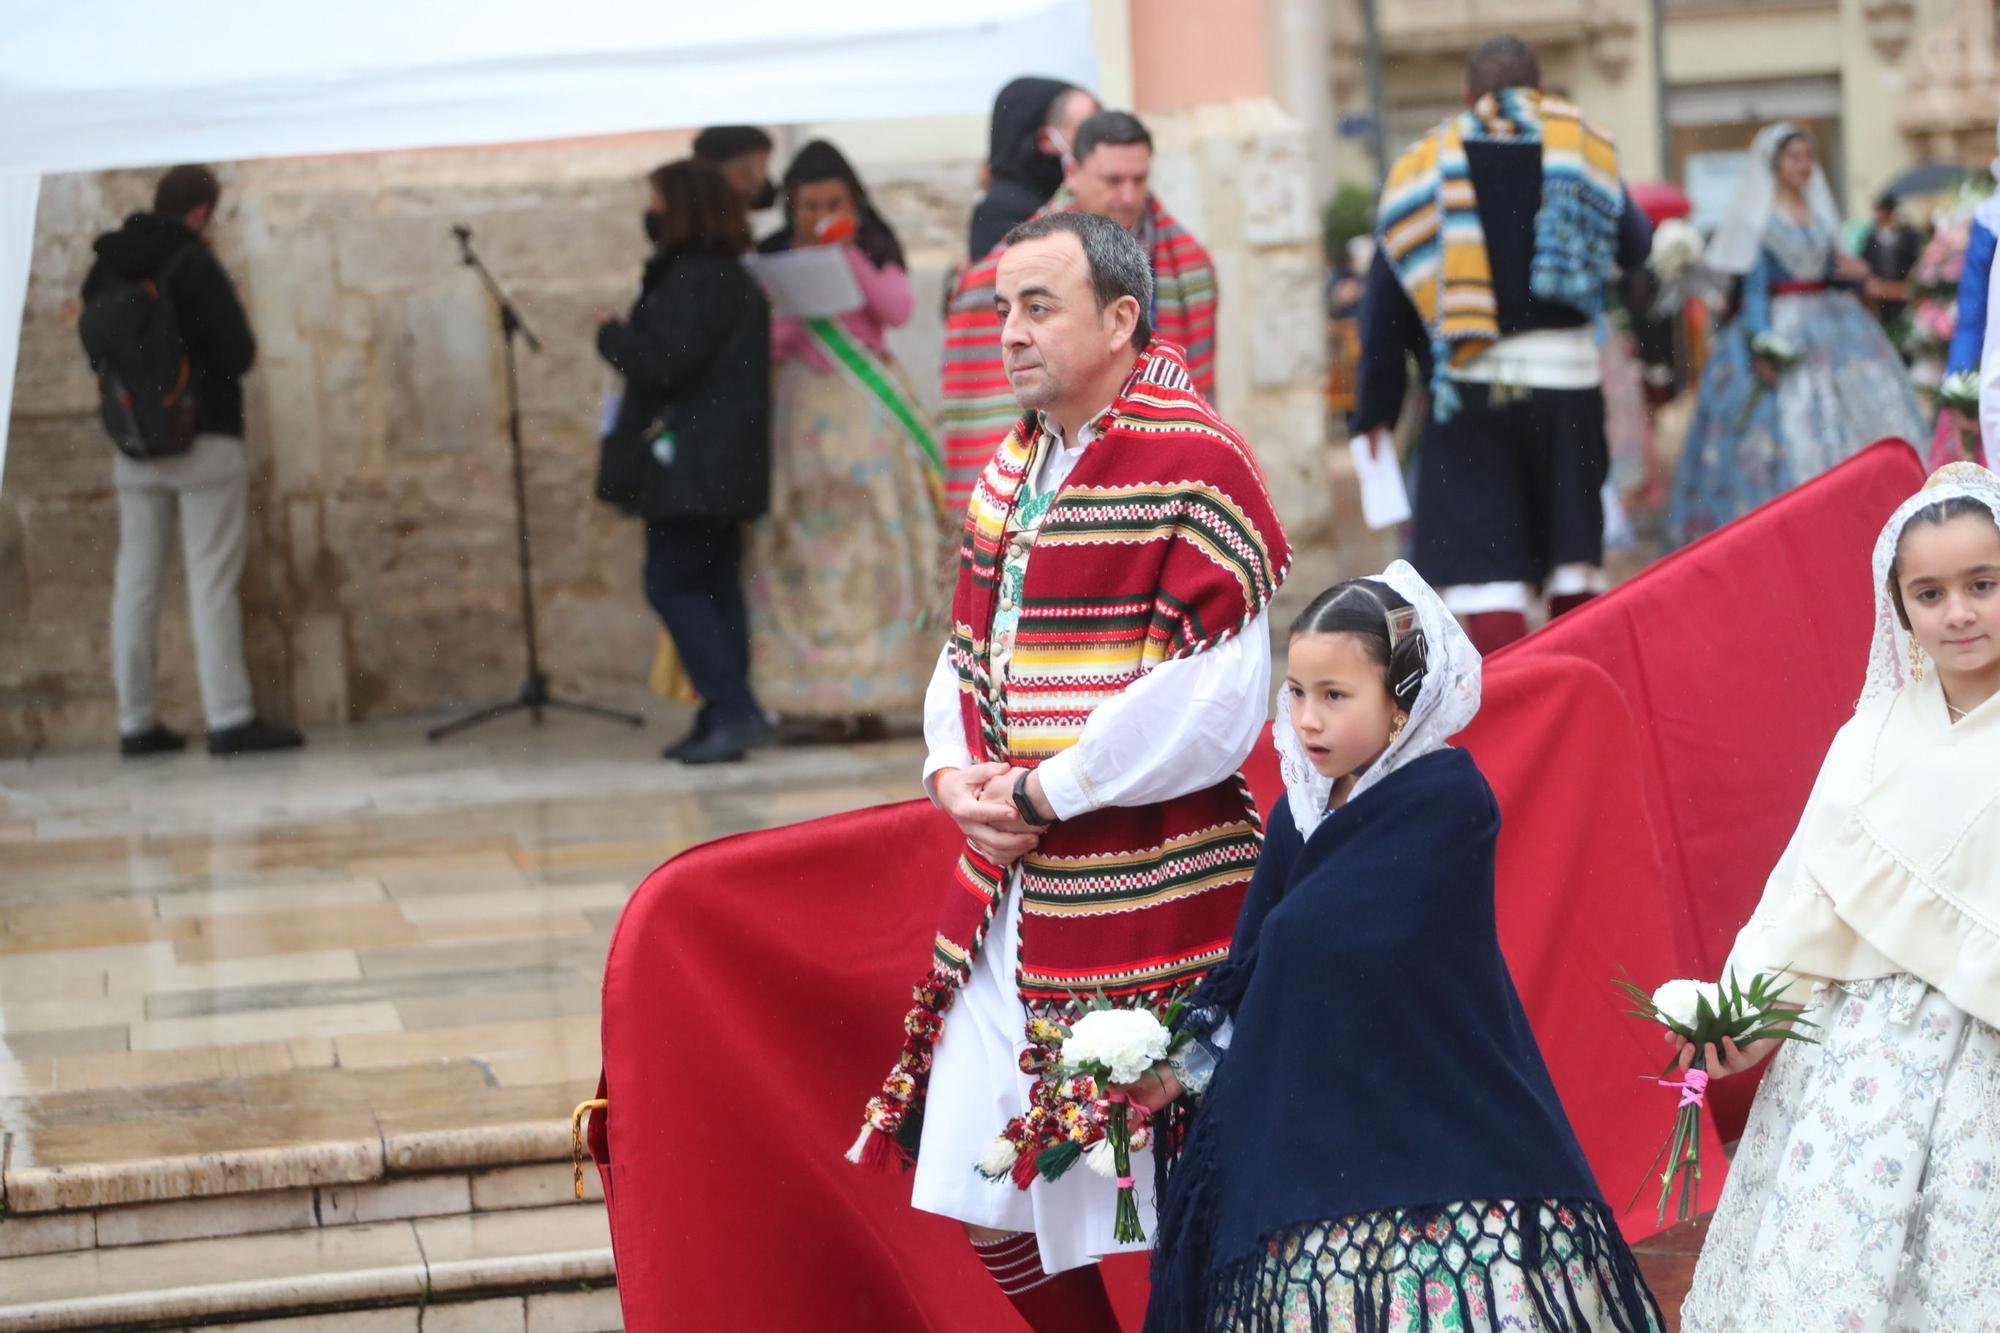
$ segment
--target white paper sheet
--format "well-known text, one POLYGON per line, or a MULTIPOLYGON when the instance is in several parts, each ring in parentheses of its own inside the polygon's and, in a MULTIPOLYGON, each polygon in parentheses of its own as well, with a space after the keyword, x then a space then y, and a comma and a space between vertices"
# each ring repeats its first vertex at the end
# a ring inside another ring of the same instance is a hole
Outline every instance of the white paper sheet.
POLYGON ((1412 512, 1398 457, 1392 443, 1385 438, 1378 449, 1368 435, 1352 437, 1349 446, 1361 492, 1363 519, 1369 528, 1378 530, 1394 526, 1409 520, 1412 512))
POLYGON ((809 246, 772 254, 745 255, 744 262, 770 298, 773 316, 796 318, 829 317, 859 308, 864 299, 841 246, 809 246))

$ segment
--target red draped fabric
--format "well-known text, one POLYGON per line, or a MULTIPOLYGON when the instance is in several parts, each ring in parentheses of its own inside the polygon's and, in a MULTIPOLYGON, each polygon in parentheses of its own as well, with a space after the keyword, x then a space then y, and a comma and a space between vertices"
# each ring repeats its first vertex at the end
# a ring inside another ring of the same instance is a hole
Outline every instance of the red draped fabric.
MULTIPOLYGON (((1620 688, 1639 729, 1638 757, 1652 827, 1663 857, 1664 889, 1685 977, 1716 978, 1795 826, 1833 735, 1852 714, 1864 678, 1873 615, 1871 557, 1876 537, 1894 509, 1923 483, 1924 469, 1909 444, 1890 439, 1652 567, 1623 586, 1504 651, 1495 666, 1555 655, 1581 656, 1604 668, 1620 688)), ((1740 1134, 1757 1078, 1743 1077, 1714 1084, 1710 1099, 1725 1140, 1740 1134)))
MULTIPOLYGON (((1562 1097, 1609 1201, 1623 1210, 1666 1135, 1676 1096, 1653 1085, 1665 1045, 1624 1014, 1610 981, 1622 972, 1649 986, 1674 975, 1712 975, 1791 828, 1826 744, 1858 692, 1867 627, 1867 550, 1886 515, 1918 482, 1913 453, 1876 448, 1494 659, 1481 718, 1461 739, 1492 783, 1503 811, 1498 891, 1502 944, 1562 1097)), ((843 1161, 924 961, 956 838, 928 803, 911 802, 713 842, 675 858, 640 885, 619 924, 606 969, 603 1034, 607 1114, 592 1118, 591 1143, 607 1185, 622 1301, 628 1329, 1015 1330, 1020 1326, 951 1222, 910 1210, 906 1175, 864 1172, 843 1161)), ((1136 1327, 1145 1294, 1143 1258, 1107 1266, 1127 1327, 1136 1327)), ((1249 765, 1262 807, 1279 794, 1268 746, 1249 765)), ((1720 1190, 1723 1158, 1711 1132, 1704 1207, 1720 1190)), ((1649 1194, 1624 1219, 1634 1238, 1654 1230, 1649 1194)))

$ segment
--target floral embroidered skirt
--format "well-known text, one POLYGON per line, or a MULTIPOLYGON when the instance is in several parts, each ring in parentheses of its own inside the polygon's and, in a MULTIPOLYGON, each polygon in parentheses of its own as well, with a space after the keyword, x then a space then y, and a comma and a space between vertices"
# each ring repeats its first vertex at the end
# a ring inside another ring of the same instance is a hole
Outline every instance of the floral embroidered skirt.
POLYGON ((894 413, 845 377, 791 359, 779 367, 774 399, 771 511, 752 527, 744 577, 750 618, 752 682, 761 703, 791 717, 918 713, 947 628, 952 539, 929 464, 894 413))
POLYGON ((1786 1043, 1761 1084, 1681 1316, 1685 1333, 1804 1333, 1805 1329, 1882 1333, 2000 1331, 2000 1031, 1970 1017, 1917 977, 1900 976, 1823 988, 1807 1016, 1820 1025, 1818 1044, 1786 1043))
POLYGON ((1215 1303, 1213 1329, 1308 1333, 1657 1333, 1663 1323, 1607 1208, 1546 1200, 1537 1202, 1533 1228, 1522 1227, 1523 1205, 1475 1201, 1435 1208, 1384 1211, 1292 1228, 1269 1240, 1264 1261, 1215 1303))

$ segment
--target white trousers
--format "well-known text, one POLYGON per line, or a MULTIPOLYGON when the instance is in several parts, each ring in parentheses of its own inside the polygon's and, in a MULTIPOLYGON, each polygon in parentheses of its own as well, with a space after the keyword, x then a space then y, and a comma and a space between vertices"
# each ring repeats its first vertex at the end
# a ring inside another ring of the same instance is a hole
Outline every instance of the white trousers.
POLYGON ((120 535, 112 611, 112 646, 121 735, 144 733, 157 723, 157 630, 162 585, 175 523, 178 518, 201 693, 208 730, 223 730, 252 720, 255 711, 243 650, 239 584, 244 563, 249 477, 243 442, 223 435, 201 435, 187 454, 142 463, 120 455, 113 461, 120 535))
MULTIPOLYGON (((1018 868, 1009 872, 1007 897, 974 964, 972 976, 946 1014, 935 1051, 912 1193, 915 1208, 992 1230, 1035 1233, 1044 1271, 1053 1274, 1090 1264, 1109 1254, 1146 1250, 1147 1242, 1115 1242, 1116 1185, 1078 1163, 1057 1182, 1035 1179, 1026 1192, 1007 1182, 991 1182, 978 1175, 973 1165, 1011 1117, 1026 1110, 1034 1080, 1019 1069, 1019 1057, 1026 1048, 1026 1015, 1014 980, 1021 916, 1018 868)), ((1135 1151, 1131 1160, 1141 1224, 1149 1237, 1156 1227, 1152 1152, 1135 1151)))

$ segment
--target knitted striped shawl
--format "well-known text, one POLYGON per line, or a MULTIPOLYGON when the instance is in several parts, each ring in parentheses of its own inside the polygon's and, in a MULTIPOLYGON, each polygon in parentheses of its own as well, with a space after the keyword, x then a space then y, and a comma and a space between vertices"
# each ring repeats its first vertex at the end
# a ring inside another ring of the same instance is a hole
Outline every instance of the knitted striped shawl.
MULTIPOLYGON (((950 305, 945 332, 942 421, 948 500, 955 509, 968 501, 973 484, 1019 415, 1003 366, 995 295, 998 261, 1004 247, 997 247, 963 274, 950 305)), ((1149 239, 1156 286, 1153 332, 1183 348, 1196 389, 1205 397, 1213 396, 1217 291, 1212 261, 1196 240, 1153 197, 1141 239, 1149 239)), ((1065 193, 1042 212, 1074 210, 1075 205, 1065 193)))
POLYGON ((1531 289, 1536 297, 1568 305, 1591 318, 1602 310, 1604 285, 1613 270, 1617 227, 1623 200, 1616 150, 1610 135, 1583 121, 1577 108, 1533 89, 1514 88, 1487 95, 1468 110, 1444 122, 1404 153, 1391 171, 1379 209, 1380 244, 1432 339, 1434 416, 1447 420, 1457 405, 1448 370, 1469 363, 1500 337, 1485 237, 1465 153, 1466 141, 1538 143, 1542 146, 1542 202, 1537 214, 1531 289))
MULTIPOLYGON (((1180 349, 1157 340, 1146 349, 1108 413, 1104 434, 1088 447, 1040 522, 1028 563, 1004 694, 991 672, 991 634, 1015 499, 1045 441, 1034 413, 1019 420, 977 482, 965 527, 950 642, 969 751, 976 762, 995 760, 1031 768, 1074 745, 1092 711, 1163 662, 1188 657, 1231 638, 1270 604, 1292 557, 1260 470, 1245 443, 1197 393, 1180 349)), ((1053 826, 1021 865, 1022 922, 1017 976, 1032 1046, 1051 1052, 1050 1032, 1032 1020, 1074 1013, 1077 998, 1103 994, 1116 1003, 1162 1009, 1224 957, 1261 844, 1261 823, 1241 775, 1205 790, 1149 806, 1101 809, 1053 826)), ((849 1158, 873 1163, 915 1154, 933 1042, 957 990, 966 980, 1003 895, 1006 873, 968 846, 957 863, 944 905, 930 969, 917 986, 898 1064, 867 1108, 865 1129, 849 1158)))

